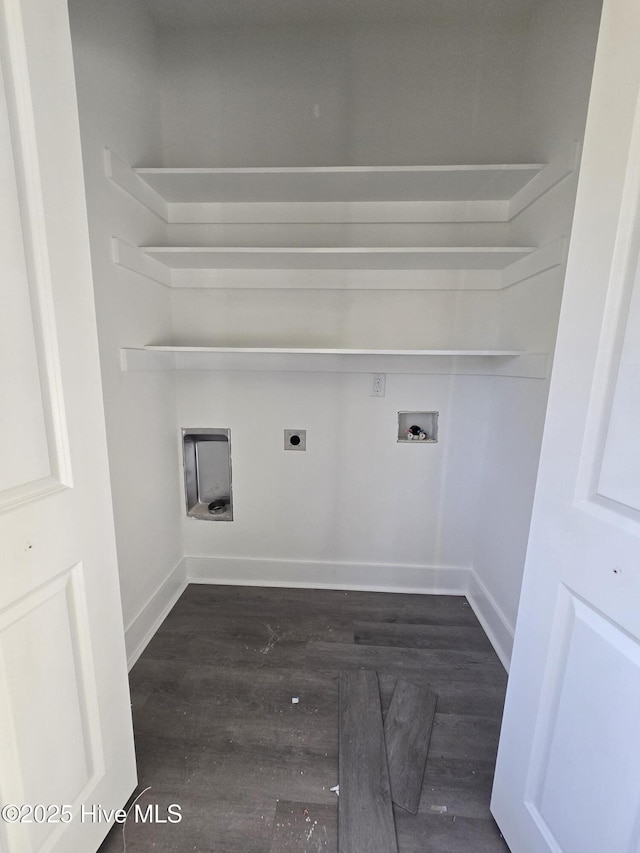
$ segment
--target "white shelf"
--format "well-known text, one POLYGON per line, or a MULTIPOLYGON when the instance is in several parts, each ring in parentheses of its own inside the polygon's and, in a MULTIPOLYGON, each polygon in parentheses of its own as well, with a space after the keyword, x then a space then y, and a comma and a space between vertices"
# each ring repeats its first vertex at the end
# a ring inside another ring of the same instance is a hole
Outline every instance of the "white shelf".
MULTIPOLYGON (((259 246, 263 229, 245 230, 247 246, 213 245, 184 245, 186 240, 224 242, 220 228, 189 230, 184 225, 256 225, 390 223, 508 223, 576 169, 579 148, 572 144, 551 163, 438 166, 279 168, 132 168, 111 152, 105 151, 105 172, 112 182, 168 224, 166 242, 180 245, 133 246, 115 237, 112 242, 113 261, 123 268, 173 288, 236 288, 382 290, 496 290, 508 287, 562 265, 565 254, 563 237, 541 247, 497 245, 473 246, 259 246)), ((486 375, 546 378, 549 355, 508 350, 397 350, 331 348, 151 346, 121 350, 122 370, 226 370, 347 372, 486 375)), ((282 243, 291 238, 281 227, 282 243)))
POLYGON ((359 166, 296 168, 137 168, 132 171, 169 203, 208 203, 338 202, 437 201, 510 200, 545 168, 545 164, 508 164, 378 167, 359 166))
POLYGON ((292 223, 369 223, 508 222, 576 169, 579 147, 573 142, 550 163, 414 166, 275 168, 133 168, 114 153, 105 148, 105 173, 111 181, 169 224, 292 223))
MULTIPOLYGON (((321 258, 316 249, 294 259, 299 264, 303 261, 314 266, 305 268, 304 276, 300 274, 301 266, 277 267, 200 268, 181 266, 194 260, 180 248, 141 249, 114 237, 112 243, 112 259, 119 266, 173 288, 290 289, 359 290, 493 290, 505 288, 558 266, 564 262, 566 241, 562 238, 522 255, 519 250, 507 251, 509 264, 504 266, 505 256, 495 249, 476 250, 432 249, 419 253, 420 268, 399 268, 398 263, 410 260, 395 250, 387 251, 386 259, 394 267, 362 268, 372 256, 361 258, 355 267, 356 253, 346 260, 355 264, 352 268, 322 268, 314 265, 331 259, 321 258), (448 259, 456 265, 446 269, 434 269, 448 259), (482 268, 470 268, 473 261, 484 264, 482 268)), ((200 263, 206 262, 206 247, 196 258, 200 263)), ((379 264, 384 258, 379 254, 375 259, 379 264)), ((221 254, 215 259, 221 263, 221 254)))
POLYGON ((148 345, 141 349, 152 352, 187 353, 207 353, 211 354, 226 353, 276 354, 295 355, 337 355, 350 356, 355 355, 378 356, 451 356, 494 357, 513 357, 523 355, 525 351, 517 350, 496 350, 442 349, 438 350, 424 349, 403 350, 393 349, 322 348, 296 347, 257 347, 227 346, 215 347, 193 346, 159 345, 148 345))
POLYGON ((536 378, 547 378, 549 356, 544 353, 527 353, 516 350, 477 350, 463 349, 431 350, 427 349, 413 350, 382 349, 224 346, 215 347, 161 345, 151 345, 139 348, 122 348, 121 353, 121 368, 127 372, 158 370, 217 370, 375 373, 497 375, 536 378))
POLYGON ((461 270, 465 269, 486 270, 501 270, 535 252, 535 247, 288 247, 218 247, 153 246, 140 248, 145 255, 173 270, 234 269, 275 269, 374 270, 378 269, 399 270, 461 270))

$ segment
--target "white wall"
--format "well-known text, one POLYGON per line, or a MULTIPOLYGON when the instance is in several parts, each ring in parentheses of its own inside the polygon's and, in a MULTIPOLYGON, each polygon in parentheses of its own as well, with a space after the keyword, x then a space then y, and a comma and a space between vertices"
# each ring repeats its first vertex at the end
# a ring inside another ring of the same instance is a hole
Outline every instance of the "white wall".
MULTIPOLYGON (((184 518, 185 549, 188 555, 224 558, 211 567, 218 577, 242 580, 246 575, 245 559, 294 561, 299 564, 291 578, 304 583, 339 581, 345 584, 420 588, 456 586, 440 569, 471 565, 475 491, 468 486, 479 479, 481 458, 476 449, 482 440, 487 404, 481 383, 474 377, 387 375, 385 398, 372 398, 370 374, 262 373, 192 371, 179 376, 178 405, 180 425, 230 428, 233 472, 234 523, 210 523, 184 518), (396 443, 398 410, 440 410, 440 442, 434 445, 396 443), (283 429, 307 429, 307 449, 304 453, 284 451, 283 429), (376 568, 380 563, 388 567, 382 575, 376 568)), ((281 565, 265 565, 260 580, 283 578, 281 565)))
POLYGON ((470 15, 453 26, 413 22, 355 26, 228 27, 221 29, 166 29, 162 31, 164 164, 179 166, 264 166, 496 162, 518 158, 519 134, 512 120, 519 103, 522 66, 520 62, 526 22, 486 20, 470 15))
POLYGON ((154 241, 163 239, 165 229, 157 219, 106 179, 102 154, 106 146, 133 163, 157 160, 161 145, 159 89, 155 34, 150 21, 137 3, 130 0, 70 0, 70 12, 80 116, 93 269, 123 611, 125 627, 129 627, 180 560, 182 553, 180 526, 181 497, 175 486, 176 446, 175 384, 172 374, 123 374, 120 369, 119 348, 155 337, 167 337, 172 333, 169 292, 155 283, 114 266, 110 252, 110 237, 125 234, 130 242, 154 241))
MULTIPOLYGON (((474 570, 486 592, 504 617, 512 635, 516 620, 544 419, 548 383, 534 380, 494 379, 493 383, 478 514, 478 529, 474 552, 474 570)), ((601 5, 600 0, 572 0, 561 4, 546 0, 535 6, 524 65, 526 70, 522 117, 523 147, 532 158, 550 161, 583 135, 601 5)), ((521 283, 504 292, 501 300, 499 341, 504 347, 521 347, 532 351, 553 352, 565 270, 561 267, 521 283)), ((577 172, 516 218, 513 224, 513 240, 542 245, 562 234, 569 238, 577 183, 577 172)))
POLYGON ((499 316, 499 294, 495 292, 431 291, 330 291, 215 290, 195 289, 188 292, 173 292, 174 339, 186 345, 200 345, 289 346, 400 348, 492 348, 497 341, 499 316))

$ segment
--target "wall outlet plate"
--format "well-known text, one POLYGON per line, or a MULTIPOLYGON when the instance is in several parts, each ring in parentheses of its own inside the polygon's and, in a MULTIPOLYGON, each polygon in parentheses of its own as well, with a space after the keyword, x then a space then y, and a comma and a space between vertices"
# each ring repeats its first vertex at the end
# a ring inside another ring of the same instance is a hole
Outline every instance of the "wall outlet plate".
POLYGON ((385 397, 386 374, 373 374, 372 377, 371 392, 371 396, 378 397, 385 397))
POLYGON ((302 429, 284 429, 284 450, 306 451, 306 430, 302 429))

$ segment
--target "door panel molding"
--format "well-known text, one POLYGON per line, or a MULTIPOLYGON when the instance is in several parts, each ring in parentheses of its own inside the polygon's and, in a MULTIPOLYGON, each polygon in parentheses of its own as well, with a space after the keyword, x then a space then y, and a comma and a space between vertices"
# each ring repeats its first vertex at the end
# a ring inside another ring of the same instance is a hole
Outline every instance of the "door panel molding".
POLYGON ((0 56, 5 58, 2 68, 13 154, 25 259, 33 324, 33 332, 39 370, 43 412, 48 445, 51 475, 9 490, 0 495, 0 510, 8 508, 73 485, 61 366, 60 362, 48 242, 48 232, 43 200, 43 189, 40 169, 39 140, 36 128, 27 57, 27 48, 19 3, 2 3, 0 7, 0 56))
POLYGON ((606 483, 606 453, 609 439, 615 442, 616 438, 611 429, 616 393, 628 328, 628 312, 636 291, 636 299, 640 298, 640 108, 640 96, 636 102, 634 121, 629 147, 624 189, 621 202, 605 306, 582 447, 582 458, 577 477, 574 507, 640 536, 640 503, 621 500, 619 491, 612 489, 611 477, 606 483))
MULTIPOLYGON (((56 803, 62 793, 66 805, 71 805, 76 821, 82 804, 91 800, 91 793, 105 776, 105 759, 101 730, 98 694, 91 650, 90 627, 84 584, 83 565, 79 562, 39 586, 0 612, 0 750, 4 758, 0 770, 0 798, 3 803, 21 804, 56 803), (49 642, 52 633, 58 638, 55 647, 49 642), (64 691, 63 701, 58 702, 57 691, 64 691), (53 765, 59 770, 57 779, 50 769, 53 765), (42 766, 48 767, 46 778, 42 778, 42 766), (67 643, 59 641, 64 631, 67 643), (83 732, 80 743, 77 732, 83 732)), ((65 824, 5 825, 8 838, 23 839, 28 834, 35 850, 48 846, 65 830, 65 824)))
POLYGON ((545 839, 550 850, 605 850, 636 851, 638 842, 637 820, 640 815, 640 801, 632 783, 640 757, 640 732, 633 738, 628 734, 637 730, 637 716, 640 705, 640 641, 563 584, 559 592, 544 688, 545 698, 541 703, 531 756, 526 805, 538 829, 545 839), (601 810, 609 816, 605 826, 600 821, 601 810))

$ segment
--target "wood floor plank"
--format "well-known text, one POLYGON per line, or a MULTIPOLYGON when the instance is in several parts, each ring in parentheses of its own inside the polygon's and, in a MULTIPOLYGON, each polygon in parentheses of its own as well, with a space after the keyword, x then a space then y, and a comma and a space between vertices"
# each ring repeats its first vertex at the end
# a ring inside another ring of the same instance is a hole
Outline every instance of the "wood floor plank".
POLYGON ((170 615, 176 617, 188 614, 228 615, 232 612, 261 619, 267 612, 272 619, 285 618, 296 612, 307 618, 320 614, 330 615, 333 621, 347 617, 353 620, 429 624, 480 625, 468 601, 462 596, 453 596, 311 589, 226 586, 190 583, 170 615))
POLYGON ((404 853, 510 853, 493 820, 460 818, 446 814, 412 815, 398 807, 395 811, 399 848, 404 853))
POLYGON ((425 772, 418 814, 439 814, 445 806, 449 816, 475 818, 491 820, 490 802, 495 762, 445 758, 434 758, 430 752, 425 772))
POLYGON ((314 642, 308 644, 305 651, 305 663, 309 668, 330 670, 339 667, 349 668, 360 667, 374 670, 378 673, 383 710, 388 707, 395 685, 395 679, 400 676, 416 684, 430 687, 438 695, 440 710, 444 713, 468 714, 487 716, 501 716, 503 708, 506 685, 506 674, 494 653, 462 652, 361 646, 354 645, 314 642))
MULTIPOLYGON (((428 687, 438 695, 438 711, 443 714, 449 714, 492 717, 500 719, 503 711, 505 692, 505 684, 497 684, 488 674, 486 680, 469 678, 463 673, 447 678, 445 673, 417 668, 406 668, 402 676, 416 684, 428 687)), ((387 712, 394 691, 397 678, 390 670, 386 672, 378 670, 378 676, 383 714, 387 712)))
MULTIPOLYGON (((444 625, 434 624, 430 625, 381 622, 367 622, 357 621, 353 623, 354 633, 354 641, 358 644, 393 647, 456 650, 472 650, 490 652, 492 648, 487 636, 479 625, 444 625)), ((336 637, 336 641, 341 641, 336 637)))
POLYGON ((305 645, 305 665, 317 665, 321 668, 352 668, 361 667, 391 671, 397 675, 402 675, 405 670, 417 669, 449 672, 450 677, 455 677, 455 673, 476 674, 483 673, 483 679, 491 676, 498 682, 506 684, 506 672, 493 652, 460 650, 408 649, 395 647, 373 646, 317 641, 313 640, 305 645))
POLYGON ((436 713, 432 730, 429 754, 451 758, 474 759, 495 762, 499 737, 501 720, 495 717, 436 713))
POLYGON ((386 746, 392 801, 413 814, 418 811, 425 767, 437 701, 436 694, 423 687, 418 687, 399 677, 384 725, 384 733, 386 746))
POLYGON ((263 654, 268 655, 271 649, 280 643, 294 643, 314 639, 321 639, 339 642, 353 642, 353 621, 348 614, 340 618, 323 612, 307 613, 303 623, 298 615, 282 611, 274 614, 268 611, 263 619, 260 614, 250 612, 245 614, 221 613, 214 609, 210 612, 171 611, 163 626, 165 634, 199 634, 214 638, 222 638, 226 641, 235 639, 255 648, 263 654))
POLYGON ((270 853, 323 853, 335 853, 337 846, 337 805, 279 800, 275 812, 270 853))
POLYGON ((397 853, 397 848, 377 678, 375 672, 368 670, 349 670, 341 672, 340 679, 339 777, 340 781, 338 853, 397 853))

